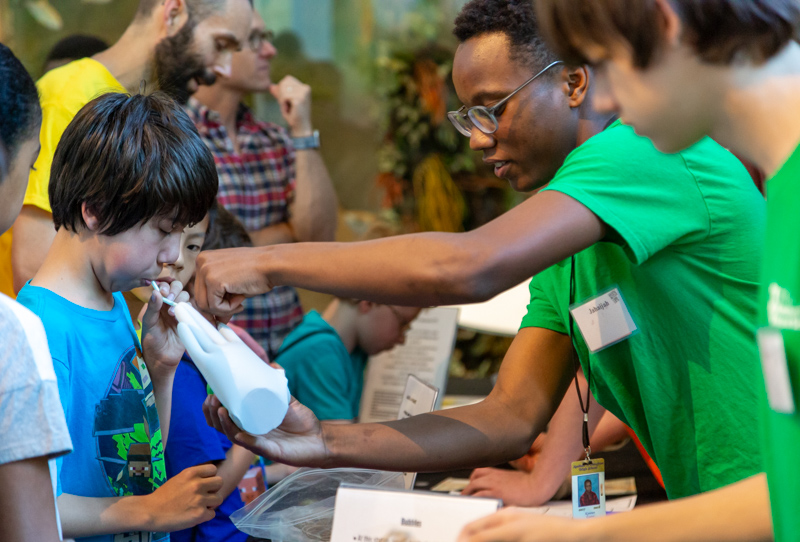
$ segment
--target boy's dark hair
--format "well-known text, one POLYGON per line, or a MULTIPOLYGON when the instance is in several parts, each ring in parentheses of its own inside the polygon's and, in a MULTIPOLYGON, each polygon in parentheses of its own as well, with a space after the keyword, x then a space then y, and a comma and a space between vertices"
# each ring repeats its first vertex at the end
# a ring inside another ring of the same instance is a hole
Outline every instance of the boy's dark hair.
POLYGON ((238 219, 230 212, 215 201, 212 205, 208 212, 209 218, 209 222, 202 250, 212 250, 229 248, 252 247, 253 243, 247 231, 238 219))
POLYGON ((502 33, 508 37, 510 44, 511 59, 535 70, 543 67, 558 59, 540 36, 535 12, 531 0, 471 0, 462 9, 454 21, 453 34, 462 42, 483 34, 502 33))
MULTIPOLYGON (((691 46, 702 60, 714 64, 729 64, 743 56, 759 64, 773 56, 794 38, 800 18, 800 4, 795 0, 669 0, 682 22, 685 42, 691 46)), ((564 59, 579 63, 587 62, 581 48, 593 43, 607 49, 621 45, 632 48, 634 65, 641 69, 647 68, 658 53, 664 40, 662 25, 656 0, 535 0, 543 34, 564 59)))
POLYGON ((7 46, 0 44, 0 142, 6 149, 6 164, 10 167, 21 144, 37 134, 41 123, 42 115, 38 93, 34 82, 21 63, 7 46))
POLYGON ((147 96, 110 93, 94 99, 83 107, 66 128, 57 147, 52 164, 49 195, 55 227, 75 231, 86 226, 82 214, 83 204, 95 215, 99 222, 98 233, 113 236, 143 223, 155 217, 169 217, 177 224, 188 225, 201 221, 216 198, 218 179, 213 157, 199 136, 193 123, 179 105, 165 94, 158 92, 147 96))
POLYGON ((62 39, 55 44, 46 57, 45 64, 53 61, 79 59, 92 56, 107 49, 109 46, 105 41, 97 37, 88 35, 76 34, 62 39))

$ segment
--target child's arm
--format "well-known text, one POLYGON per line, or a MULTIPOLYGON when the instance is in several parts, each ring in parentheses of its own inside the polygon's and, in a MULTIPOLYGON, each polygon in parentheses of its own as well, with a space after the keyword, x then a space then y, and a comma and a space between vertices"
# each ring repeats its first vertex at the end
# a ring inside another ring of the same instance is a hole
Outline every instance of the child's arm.
POLYGON ((54 542, 59 540, 52 486, 47 457, 36 457, 30 459, 12 462, 0 465, 0 508, 3 518, 0 522, 0 540, 33 540, 44 542, 54 542))
POLYGON ((174 309, 163 302, 164 298, 180 302, 189 300, 189 294, 183 290, 182 284, 178 281, 174 281, 169 284, 161 283, 159 291, 152 294, 142 319, 142 344, 144 360, 147 365, 153 384, 164 448, 166 448, 170 422, 172 394, 172 388, 175 372, 185 349, 177 334, 177 321, 174 316, 174 309))
POLYGON ((214 510, 223 500, 219 492, 223 481, 216 473, 216 466, 207 464, 186 469, 149 495, 105 498, 94 498, 63 494, 57 497, 64 537, 80 537, 141 531, 168 532, 189 528, 213 518, 215 514, 214 510))
POLYGON ((226 453, 226 458, 217 464, 217 475, 222 478, 222 486, 219 492, 222 499, 226 498, 235 490, 245 474, 252 464, 255 457, 253 453, 240 446, 234 444, 226 453))

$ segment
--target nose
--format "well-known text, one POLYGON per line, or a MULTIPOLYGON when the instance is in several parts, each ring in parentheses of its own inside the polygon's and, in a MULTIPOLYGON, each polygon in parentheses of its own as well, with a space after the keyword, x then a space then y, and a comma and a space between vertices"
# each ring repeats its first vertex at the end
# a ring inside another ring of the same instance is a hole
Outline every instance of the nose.
POLYGON ((181 269, 183 268, 184 264, 183 252, 181 250, 181 235, 170 235, 166 246, 159 252, 158 263, 162 265, 169 265, 181 269))
POLYGON ((272 58, 277 54, 277 50, 275 46, 269 41, 265 40, 262 44, 261 48, 259 52, 260 56, 268 60, 272 58))
POLYGON ((478 151, 493 147, 497 143, 493 135, 486 134, 474 126, 471 131, 470 140, 470 148, 473 150, 478 151))

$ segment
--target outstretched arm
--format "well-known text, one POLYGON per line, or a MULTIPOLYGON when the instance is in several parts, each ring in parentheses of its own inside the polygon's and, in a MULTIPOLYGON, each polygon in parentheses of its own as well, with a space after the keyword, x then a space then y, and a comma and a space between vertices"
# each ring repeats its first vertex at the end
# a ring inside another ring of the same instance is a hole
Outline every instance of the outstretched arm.
POLYGON ((357 424, 345 425, 318 421, 308 409, 293 400, 284 423, 268 435, 255 437, 240 432, 230 421, 225 410, 212 395, 208 398, 204 407, 209 422, 226 433, 232 440, 270 459, 291 465, 324 467, 347 466, 403 471, 437 471, 470 466, 493 465, 522 455, 553 414, 574 373, 570 363, 571 343, 566 335, 539 328, 527 328, 520 331, 507 354, 494 389, 487 399, 478 404, 380 424, 357 424))
POLYGON ((459 542, 604 542, 609 541, 622 542, 647 540, 651 542, 748 542, 773 540, 766 475, 760 474, 725 487, 695 496, 642 507, 627 513, 589 520, 568 519, 536 515, 521 509, 509 508, 466 525, 459 537, 459 542))
POLYGON ((304 243, 253 248, 206 251, 199 255, 195 294, 200 307, 221 316, 228 316, 236 310, 244 298, 265 292, 275 285, 289 285, 346 297, 367 299, 382 303, 421 306, 481 301, 490 298, 602 239, 606 230, 604 223, 586 207, 570 197, 555 191, 546 191, 532 197, 505 214, 476 230, 465 233, 422 233, 356 243, 304 243))

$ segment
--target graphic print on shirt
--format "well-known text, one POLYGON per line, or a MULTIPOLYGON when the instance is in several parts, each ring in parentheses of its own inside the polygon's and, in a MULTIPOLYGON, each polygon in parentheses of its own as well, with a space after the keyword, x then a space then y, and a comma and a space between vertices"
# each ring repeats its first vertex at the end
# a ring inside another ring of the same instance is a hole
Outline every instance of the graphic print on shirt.
POLYGON ((782 288, 779 284, 772 282, 768 288, 769 297, 767 305, 767 313, 769 325, 776 328, 794 330, 800 330, 800 306, 796 306, 789 290, 782 288))
MULTIPOLYGON (((95 407, 93 434, 96 443, 97 457, 104 470, 108 483, 115 496, 148 495, 167 481, 161 432, 152 383, 145 365, 132 345, 121 357, 104 397, 95 407)), ((115 536, 115 542, 132 541, 169 540, 167 533, 123 533, 115 536)))

